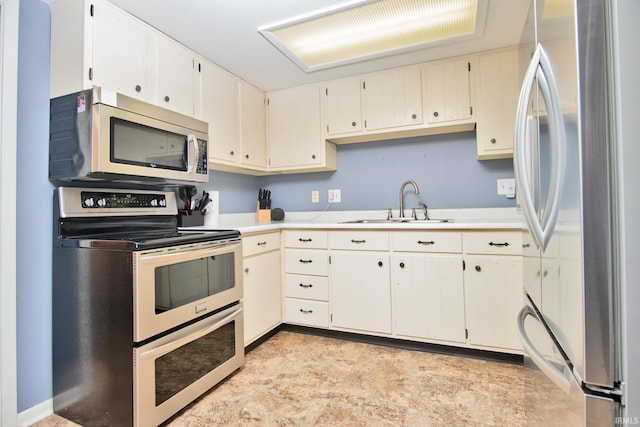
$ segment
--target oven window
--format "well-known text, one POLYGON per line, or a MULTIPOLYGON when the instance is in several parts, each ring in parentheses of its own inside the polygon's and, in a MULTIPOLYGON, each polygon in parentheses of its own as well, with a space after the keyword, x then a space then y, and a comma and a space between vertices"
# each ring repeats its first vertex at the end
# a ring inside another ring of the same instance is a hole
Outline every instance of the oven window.
POLYGON ((155 268, 155 305, 156 315, 166 311, 230 289, 235 286, 235 280, 234 253, 223 254, 155 268))
POLYGON ((218 329, 167 354, 155 360, 156 407, 160 405, 193 383, 235 356, 235 322, 233 321, 218 329))
POLYGON ((187 171, 186 154, 186 136, 111 117, 111 162, 155 167, 166 169, 187 171))

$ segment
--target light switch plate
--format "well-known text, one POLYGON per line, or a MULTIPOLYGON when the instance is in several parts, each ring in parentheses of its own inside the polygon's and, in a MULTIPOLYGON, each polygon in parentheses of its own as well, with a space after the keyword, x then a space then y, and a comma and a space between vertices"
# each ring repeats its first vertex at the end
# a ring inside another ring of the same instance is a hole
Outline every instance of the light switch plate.
POLYGON ((339 189, 332 189, 328 190, 328 199, 329 203, 340 203, 341 201, 341 190, 339 189))

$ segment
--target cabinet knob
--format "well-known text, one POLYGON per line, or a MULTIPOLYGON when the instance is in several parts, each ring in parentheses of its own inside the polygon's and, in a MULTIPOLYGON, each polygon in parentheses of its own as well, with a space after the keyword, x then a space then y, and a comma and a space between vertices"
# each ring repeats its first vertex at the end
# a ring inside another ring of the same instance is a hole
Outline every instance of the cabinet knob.
POLYGON ((231 152, 230 150, 230 155, 233 156, 235 154, 233 150, 231 152))
POLYGON ((438 117, 439 115, 440 114, 436 111, 432 113, 434 114, 433 115, 434 117, 438 117))
POLYGON ((476 265, 475 268, 475 269, 477 272, 481 272, 481 270, 482 270, 480 265, 476 265))
POLYGON ((249 272, 249 268, 248 267, 244 269, 245 273, 248 273, 249 272))
POLYGON ((249 159, 249 154, 246 154, 245 157, 247 159, 249 159))
POLYGON ((142 89, 140 85, 136 85, 135 87, 135 91, 139 93, 140 91, 141 93, 141 89, 142 89))
POLYGON ((416 114, 412 114, 411 118, 412 116, 412 119, 416 119, 417 117, 417 115, 416 114))
POLYGON ((312 156, 312 159, 316 159, 316 155, 314 153, 312 156))
POLYGON ((494 144, 496 143, 496 139, 495 138, 491 138, 490 141, 490 143, 494 144))
POLYGON ((354 127, 358 124, 354 121, 352 123, 353 128, 354 127))
POLYGON ((383 262, 382 261, 378 261, 378 266, 381 267, 383 266, 383 262))
POLYGON ((402 262, 399 264, 400 268, 404 268, 405 266, 406 265, 402 262))
POLYGON ((164 99, 165 102, 169 102, 170 101, 170 97, 169 96, 165 96, 164 99))

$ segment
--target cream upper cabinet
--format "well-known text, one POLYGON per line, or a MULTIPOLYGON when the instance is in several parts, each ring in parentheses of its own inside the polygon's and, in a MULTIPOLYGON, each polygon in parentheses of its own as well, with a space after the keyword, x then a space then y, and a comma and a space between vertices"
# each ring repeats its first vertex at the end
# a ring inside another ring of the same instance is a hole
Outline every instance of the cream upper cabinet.
POLYGON ((199 59, 196 54, 148 25, 104 0, 59 0, 51 4, 51 38, 50 97, 56 97, 97 86, 99 86, 192 116, 197 116, 196 112, 199 108, 197 96, 200 90, 199 59))
POLYGON ((266 122, 265 93, 259 89, 240 79, 239 84, 240 129, 241 155, 240 161, 244 165, 264 170, 267 165, 266 134, 266 122))
POLYGON ((313 85, 272 92, 268 94, 267 114, 268 124, 269 169, 275 171, 296 172, 294 171, 336 170, 335 146, 325 141, 322 134, 321 125, 320 86, 313 85))
POLYGON ((358 76, 357 78, 342 79, 329 82, 324 86, 324 117, 326 124, 325 130, 328 135, 343 134, 362 131, 361 81, 358 76))
MULTIPOLYGON (((156 89, 154 67, 157 51, 157 35, 152 29, 126 13, 107 2, 97 1, 93 7, 93 61, 90 67, 91 80, 90 84, 111 89, 123 94, 149 102, 156 102, 156 89)), ((52 56, 52 63, 58 62, 58 58, 52 56)), ((59 51, 56 47, 56 56, 59 51)))
POLYGON ((205 63, 203 70, 202 87, 203 109, 203 120, 209 123, 209 144, 210 150, 209 154, 210 164, 218 162, 233 164, 239 161, 240 155, 239 120, 238 78, 232 74, 212 63, 205 63))
POLYGON ((479 159, 486 159, 507 158, 513 156, 513 144, 515 117, 521 80, 519 70, 519 55, 517 47, 483 54, 478 56, 477 83, 477 106, 476 111, 477 127, 476 131, 477 139, 477 155, 479 159))
POLYGON ((451 59, 431 62, 422 65, 423 94, 424 102, 424 121, 430 124, 437 124, 445 122, 471 120, 471 112, 470 81, 471 62, 466 58, 451 59))
POLYGON ((158 34, 157 61, 157 104, 161 106, 183 114, 195 116, 196 103, 195 98, 196 94, 200 92, 200 79, 201 65, 195 53, 167 36, 158 34))
POLYGON ((366 75, 362 79, 362 110, 366 130, 373 130, 414 125, 422 124, 421 76, 419 67, 404 67, 366 75))

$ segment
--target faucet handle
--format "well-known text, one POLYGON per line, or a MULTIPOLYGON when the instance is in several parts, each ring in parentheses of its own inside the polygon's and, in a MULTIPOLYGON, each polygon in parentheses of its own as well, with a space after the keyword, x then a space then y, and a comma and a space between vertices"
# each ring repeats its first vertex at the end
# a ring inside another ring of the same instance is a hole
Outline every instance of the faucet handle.
POLYGON ((387 220, 392 219, 393 217, 392 210, 393 209, 389 208, 384 209, 387 211, 387 220))
POLYGON ((416 208, 412 208, 412 218, 415 220, 419 219, 417 217, 417 215, 416 208))
POLYGON ((423 202, 421 201, 419 204, 420 207, 422 208, 424 216, 425 216, 424 220, 429 220, 428 211, 427 205, 423 202))

